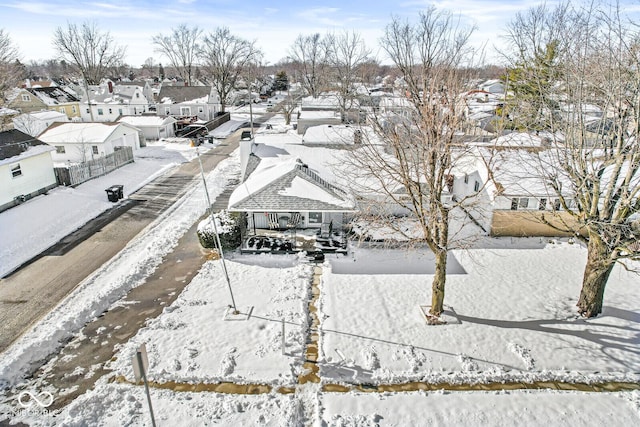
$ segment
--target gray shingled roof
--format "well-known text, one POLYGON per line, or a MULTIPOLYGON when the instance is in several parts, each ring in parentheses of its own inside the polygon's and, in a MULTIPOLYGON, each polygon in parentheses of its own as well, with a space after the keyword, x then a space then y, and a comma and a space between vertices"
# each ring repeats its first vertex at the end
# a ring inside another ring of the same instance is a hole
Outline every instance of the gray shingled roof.
POLYGON ((0 160, 2 160, 17 156, 28 150, 31 147, 41 145, 49 145, 27 134, 15 129, 0 132, 0 160))
POLYGON ((229 207, 230 211, 282 211, 286 212, 295 211, 329 211, 346 212, 355 210, 354 204, 344 191, 326 182, 302 164, 297 164, 293 169, 244 199, 229 207), (293 179, 297 177, 301 178, 316 186, 333 197, 345 202, 345 205, 332 204, 324 201, 281 194, 291 187, 293 179))
POLYGON ((171 86, 163 85, 160 90, 158 97, 161 103, 166 98, 170 99, 174 103, 186 102, 202 98, 210 95, 212 90, 210 86, 171 86))

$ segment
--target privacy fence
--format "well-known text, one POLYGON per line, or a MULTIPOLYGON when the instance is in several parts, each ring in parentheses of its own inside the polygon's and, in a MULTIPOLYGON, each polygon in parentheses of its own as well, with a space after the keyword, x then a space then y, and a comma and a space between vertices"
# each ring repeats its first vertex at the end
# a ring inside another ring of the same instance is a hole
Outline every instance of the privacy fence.
POLYGON ((106 174, 124 165, 134 161, 132 148, 124 146, 113 153, 100 158, 88 161, 83 163, 71 165, 67 167, 58 167, 54 168, 56 179, 59 185, 71 186, 75 186, 92 179, 106 174))

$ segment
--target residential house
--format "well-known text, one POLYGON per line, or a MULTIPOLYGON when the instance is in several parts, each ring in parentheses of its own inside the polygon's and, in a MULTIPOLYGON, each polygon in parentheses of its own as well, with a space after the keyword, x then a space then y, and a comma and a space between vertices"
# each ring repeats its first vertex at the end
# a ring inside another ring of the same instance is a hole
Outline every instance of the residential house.
POLYGON ((35 112, 22 114, 14 118, 13 119, 14 128, 35 137, 41 133, 53 123, 62 122, 68 122, 69 118, 65 113, 53 111, 39 111, 35 112))
POLYGON ((55 147, 55 151, 52 155, 54 162, 81 163, 111 154, 123 146, 131 147, 134 152, 140 148, 140 130, 126 123, 102 122, 73 122, 71 123, 54 123, 40 135, 39 139, 55 147))
POLYGON ((79 120, 81 115, 80 104, 80 100, 72 93, 64 88, 52 86, 53 87, 34 87, 27 90, 38 98, 47 106, 47 110, 63 113, 71 120, 79 120))
POLYGON ((141 115, 149 111, 153 103, 145 96, 143 87, 136 85, 129 85, 115 84, 108 80, 105 84, 89 87, 90 97, 83 97, 83 102, 81 114, 83 121, 113 122, 123 115, 141 115))
POLYGON ((0 211, 5 210, 30 198, 44 193, 57 186, 51 153, 56 149, 42 141, 18 130, 12 129, 0 133, 0 211))
POLYGON ((340 107, 336 96, 327 96, 323 95, 316 98, 310 96, 302 98, 300 105, 300 110, 297 119, 297 134, 304 134, 309 127, 323 125, 338 125, 342 123, 340 112, 340 107))
POLYGON ((9 97, 8 106, 23 113, 29 113, 46 110, 64 113, 69 119, 80 118, 80 112, 79 99, 69 92, 59 87, 41 87, 39 88, 30 88, 16 89, 9 97))
MULTIPOLYGON (((544 221, 559 227, 563 223, 576 225, 569 213, 563 210, 557 193, 544 181, 545 169, 551 167, 553 162, 544 160, 545 156, 553 156, 552 150, 533 153, 529 150, 511 149, 513 150, 495 150, 483 152, 486 161, 477 163, 480 176, 485 182, 485 194, 489 201, 492 213, 490 228, 490 236, 566 236, 570 234, 558 230, 544 221)), ((569 201, 569 210, 575 206, 570 192, 571 186, 569 181, 563 183, 563 198, 569 201)))
MULTIPOLYGON (((348 193, 320 176, 319 172, 315 171, 296 156, 288 155, 287 151, 265 144, 256 144, 250 140, 242 140, 240 149, 241 163, 244 173, 243 183, 237 187, 230 196, 228 208, 229 212, 240 212, 246 216, 248 234, 253 235, 263 235, 269 232, 308 232, 319 234, 318 238, 325 237, 342 230, 348 216, 356 211, 355 200, 348 193)), ((328 244, 328 248, 336 250, 328 244)))
POLYGON ((161 115, 172 116, 179 120, 186 118, 191 122, 199 120, 202 121, 209 121, 215 118, 219 109, 219 100, 214 88, 210 86, 168 86, 163 84, 158 95, 158 102, 156 106, 156 114, 161 115))
POLYGON ((11 109, 19 111, 21 113, 28 113, 38 111, 47 110, 48 108, 47 104, 37 96, 32 93, 27 89, 21 88, 23 89, 15 89, 10 92, 7 97, 7 107, 11 109))
POLYGON ((158 140, 164 138, 175 136, 175 128, 177 120, 170 116, 143 115, 141 116, 124 116, 117 120, 121 123, 126 123, 139 129, 142 133, 143 138, 146 140, 158 140))

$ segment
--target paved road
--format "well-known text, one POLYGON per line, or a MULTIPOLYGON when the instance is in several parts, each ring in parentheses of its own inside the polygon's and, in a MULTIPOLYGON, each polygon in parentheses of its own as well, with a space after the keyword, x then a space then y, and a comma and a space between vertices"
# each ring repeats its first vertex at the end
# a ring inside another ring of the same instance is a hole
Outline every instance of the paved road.
MULTIPOLYGON (((9 276, 0 280, 0 352, 4 351, 35 322, 44 316, 89 275, 123 249, 127 243, 178 199, 199 176, 200 172, 198 161, 194 160, 179 167, 168 174, 160 177, 136 192, 110 210, 66 238, 9 276)), ((201 156, 205 171, 209 171, 238 147, 238 135, 234 134, 217 147, 201 156)))

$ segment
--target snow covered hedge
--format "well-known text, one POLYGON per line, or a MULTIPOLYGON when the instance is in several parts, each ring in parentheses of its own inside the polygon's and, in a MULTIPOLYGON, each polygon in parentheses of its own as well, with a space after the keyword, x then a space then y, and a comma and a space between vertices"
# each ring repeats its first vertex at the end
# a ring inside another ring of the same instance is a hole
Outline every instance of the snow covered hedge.
MULTIPOLYGON (((241 228, 242 218, 240 213, 230 213, 225 210, 213 214, 216 221, 216 226, 223 250, 235 249, 241 245, 241 228)), ((216 248, 215 232, 210 216, 199 223, 197 232, 199 240, 202 246, 206 248, 216 248)))

